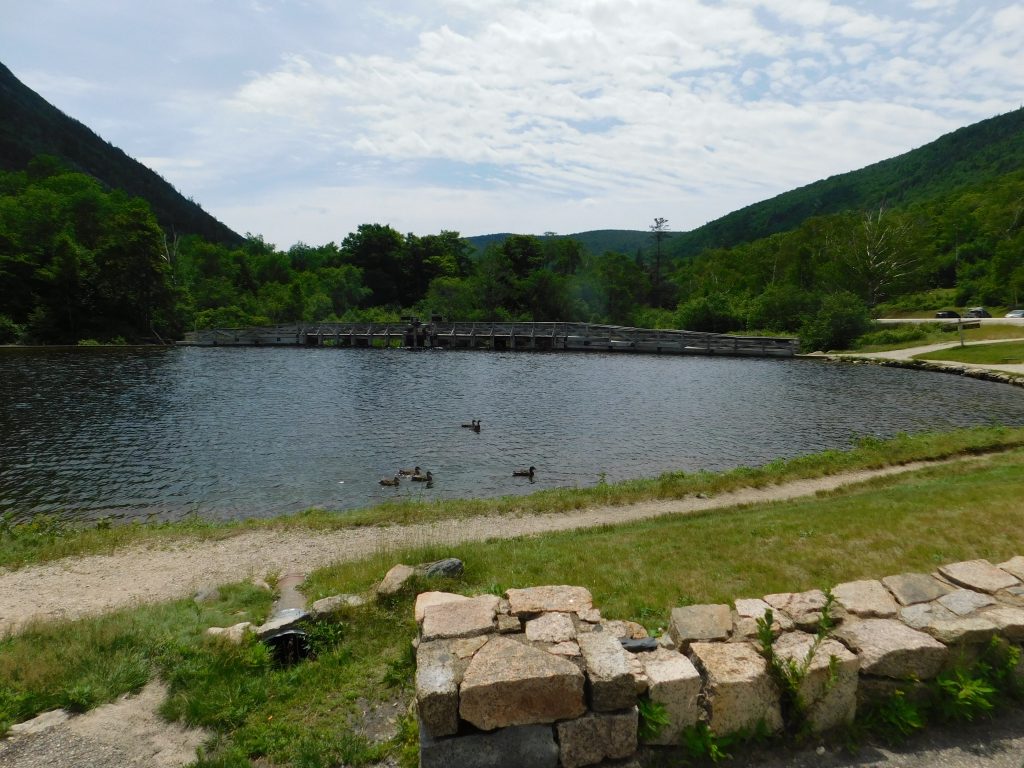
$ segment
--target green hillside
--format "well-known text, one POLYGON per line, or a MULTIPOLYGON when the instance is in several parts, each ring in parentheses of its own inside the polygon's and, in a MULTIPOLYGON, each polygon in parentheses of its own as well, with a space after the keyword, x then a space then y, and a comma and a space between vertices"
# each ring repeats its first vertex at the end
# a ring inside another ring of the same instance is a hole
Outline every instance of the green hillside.
MULTIPOLYGON (((541 241, 548 239, 572 239, 578 242, 590 253, 596 255, 609 252, 633 255, 637 250, 646 248, 651 242, 651 236, 648 231, 636 230, 594 230, 566 235, 539 235, 541 241)), ((499 245, 506 241, 514 233, 496 233, 465 238, 478 253, 482 253, 489 245, 495 244, 499 245)))
POLYGON ((0 170, 21 171, 38 155, 53 155, 71 168, 92 175, 108 188, 120 190, 148 201, 160 224, 165 230, 182 235, 195 234, 213 242, 236 244, 242 241, 241 237, 176 190, 160 176, 101 138, 84 125, 63 113, 18 80, 8 68, 0 63, 0 170))
POLYGON ((828 178, 738 210, 689 232, 678 234, 669 241, 668 250, 673 257, 688 257, 710 248, 726 248, 796 228, 808 218, 854 210, 899 206, 934 198, 966 185, 981 183, 1024 168, 1024 109, 1019 109, 957 130, 915 150, 861 169, 828 178))

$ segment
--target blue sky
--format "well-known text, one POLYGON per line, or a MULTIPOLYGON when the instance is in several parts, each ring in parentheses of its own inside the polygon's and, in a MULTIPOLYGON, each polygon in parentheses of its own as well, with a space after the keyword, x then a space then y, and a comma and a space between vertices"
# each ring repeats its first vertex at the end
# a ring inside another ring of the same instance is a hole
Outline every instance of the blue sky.
POLYGON ((961 126, 1020 107, 1024 80, 1024 4, 1007 0, 539 0, 387 0, 378 3, 318 0, 0 0, 0 60, 40 95, 147 165, 238 232, 259 233, 278 246, 339 241, 362 222, 378 222, 421 235, 451 228, 469 236, 500 231, 568 233, 601 228, 645 229, 655 216, 666 217, 673 230, 684 230, 794 187, 899 154, 961 126))

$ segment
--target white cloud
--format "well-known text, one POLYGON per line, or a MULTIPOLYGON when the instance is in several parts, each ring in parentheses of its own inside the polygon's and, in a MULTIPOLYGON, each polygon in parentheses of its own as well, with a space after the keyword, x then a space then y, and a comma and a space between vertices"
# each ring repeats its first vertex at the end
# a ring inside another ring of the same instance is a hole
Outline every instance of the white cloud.
MULTIPOLYGON (((152 158, 167 179, 241 230, 264 231, 273 241, 312 240, 325 219, 354 228, 361 220, 396 218, 429 232, 452 227, 473 234, 493 229, 558 230, 642 226, 655 212, 685 228, 783 190, 897 154, 953 128, 1016 106, 1024 60, 1024 7, 1010 0, 968 6, 952 0, 912 0, 907 4, 834 0, 447 0, 438 3, 398 0, 346 9, 326 0, 262 0, 258 13, 241 0, 213 7, 204 0, 186 0, 171 13, 167 56, 150 88, 128 88, 125 82, 58 68, 48 59, 31 68, 44 95, 78 89, 74 113, 128 151, 152 158), (212 43, 234 24, 240 30, 220 50, 212 43), (84 91, 99 82, 113 96, 91 99, 84 91), (127 92, 130 111, 113 103, 127 92)), ((36 0, 50 27, 51 50, 59 50, 62 27, 51 0, 36 0)), ((0 30, 0 45, 17 40, 22 58, 32 55, 32 35, 10 37, 0 30)), ((100 0, 95 14, 109 27, 117 21, 113 4, 100 0)), ((144 5, 133 8, 133 24, 161 26, 144 5)))

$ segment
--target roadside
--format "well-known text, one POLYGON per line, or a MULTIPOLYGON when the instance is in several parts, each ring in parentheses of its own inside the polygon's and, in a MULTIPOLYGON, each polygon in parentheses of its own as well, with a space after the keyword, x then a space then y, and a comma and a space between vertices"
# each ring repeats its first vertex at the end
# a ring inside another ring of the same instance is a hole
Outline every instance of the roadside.
MULTIPOLYGON (((879 352, 850 353, 832 354, 828 357, 847 359, 866 359, 907 361, 912 360, 918 355, 959 347, 962 343, 958 340, 879 352)), ((1024 375, 1024 364, 980 364, 933 360, 929 363, 946 367, 967 370, 988 370, 1014 374, 1024 375)), ((972 346, 1024 341, 1024 336, 1005 339, 964 342, 963 346, 972 346)))
POLYGON ((71 619, 113 611, 127 606, 184 598, 204 588, 253 577, 312 570, 334 563, 359 560, 381 552, 428 545, 449 545, 619 524, 668 515, 684 515, 741 505, 790 500, 909 471, 947 462, 919 462, 790 482, 761 488, 747 488, 703 498, 697 496, 624 505, 595 507, 569 512, 516 517, 488 515, 426 523, 323 531, 295 529, 249 531, 221 541, 184 541, 163 548, 129 547, 111 554, 73 557, 14 570, 0 569, 0 637, 33 620, 71 619))

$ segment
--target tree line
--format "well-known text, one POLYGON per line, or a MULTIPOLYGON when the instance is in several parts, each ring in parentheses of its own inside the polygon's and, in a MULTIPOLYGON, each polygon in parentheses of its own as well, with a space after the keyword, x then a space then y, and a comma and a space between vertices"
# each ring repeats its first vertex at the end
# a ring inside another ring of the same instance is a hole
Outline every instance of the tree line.
POLYGON ((655 217, 647 247, 630 254, 613 251, 593 254, 571 237, 513 235, 477 251, 455 231, 427 235, 403 234, 382 223, 363 224, 336 243, 314 246, 299 242, 284 251, 252 234, 235 246, 162 231, 145 201, 103 187, 90 176, 69 171, 51 158, 39 157, 24 171, 0 175, 0 342, 74 343, 83 340, 171 340, 192 329, 308 321, 395 320, 406 314, 439 314, 457 320, 583 321, 721 332, 740 331, 798 333, 808 348, 841 347, 866 329, 870 315, 897 306, 910 309, 973 302, 1007 306, 1024 301, 1024 173, 1018 172, 899 208, 880 207, 807 219, 795 229, 726 249, 706 249, 690 259, 670 256, 668 220, 655 217))

